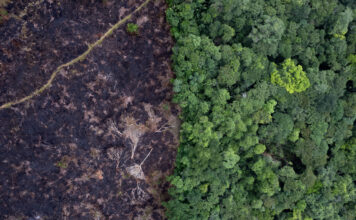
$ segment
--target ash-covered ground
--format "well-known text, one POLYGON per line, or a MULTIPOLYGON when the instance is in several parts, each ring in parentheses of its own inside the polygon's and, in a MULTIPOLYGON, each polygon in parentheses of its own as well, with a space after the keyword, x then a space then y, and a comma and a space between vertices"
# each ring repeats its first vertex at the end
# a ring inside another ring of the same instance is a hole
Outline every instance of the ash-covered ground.
MULTIPOLYGON (((167 189, 166 176, 172 172, 178 139, 179 123, 177 106, 170 104, 172 95, 170 61, 172 42, 165 19, 165 0, 154 0, 128 21, 139 25, 139 34, 131 35, 126 32, 126 24, 120 27, 83 61, 61 71, 50 88, 27 102, 0 111, 0 219, 164 219, 164 211, 161 202, 167 199, 167 189)), ((94 43, 111 26, 134 10, 143 0, 68 1, 42 0, 40 1, 14 1, 6 7, 9 15, 0 26, 0 105, 12 100, 24 97, 47 82, 51 74, 58 66, 71 60, 85 51, 88 43, 94 43)))

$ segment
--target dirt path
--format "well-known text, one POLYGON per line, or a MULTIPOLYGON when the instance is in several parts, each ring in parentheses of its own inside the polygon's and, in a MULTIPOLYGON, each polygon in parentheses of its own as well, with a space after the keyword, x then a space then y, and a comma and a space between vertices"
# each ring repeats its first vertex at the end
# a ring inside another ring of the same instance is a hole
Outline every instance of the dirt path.
MULTIPOLYGON (((163 0, 154 0, 129 21, 139 24, 139 35, 135 36, 127 34, 124 26, 117 30, 89 55, 87 59, 61 71, 50 88, 40 95, 22 104, 0 111, 0 207, 0 219, 108 219, 163 219, 163 210, 160 202, 166 199, 164 176, 172 171, 175 155, 179 125, 177 107, 169 104, 171 97, 171 88, 169 81, 172 76, 169 65, 169 61, 172 42, 164 16, 165 5, 163 0)), ((87 49, 87 43, 93 43, 112 25, 134 10, 142 1, 61 1, 48 0, 30 4, 26 0, 8 5, 8 11, 21 19, 10 18, 0 26, 0 105, 12 100, 26 96, 46 82, 50 74, 60 65, 76 57, 87 49)))

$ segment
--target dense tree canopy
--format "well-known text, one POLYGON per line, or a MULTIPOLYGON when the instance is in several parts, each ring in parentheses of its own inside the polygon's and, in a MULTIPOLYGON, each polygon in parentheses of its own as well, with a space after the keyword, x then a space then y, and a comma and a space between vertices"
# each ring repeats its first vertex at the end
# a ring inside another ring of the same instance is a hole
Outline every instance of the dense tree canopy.
POLYGON ((165 204, 169 219, 305 219, 356 219, 356 41, 356 2, 351 0, 194 0, 170 0, 167 15, 176 44, 173 50, 173 66, 176 76, 173 81, 175 94, 174 101, 182 107, 181 139, 174 174, 168 178, 172 185, 170 190, 171 200, 165 204))

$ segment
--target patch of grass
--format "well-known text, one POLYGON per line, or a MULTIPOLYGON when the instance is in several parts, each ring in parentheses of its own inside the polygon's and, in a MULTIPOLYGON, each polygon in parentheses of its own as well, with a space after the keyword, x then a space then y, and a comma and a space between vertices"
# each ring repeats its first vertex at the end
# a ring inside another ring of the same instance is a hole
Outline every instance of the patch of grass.
POLYGON ((136 35, 139 33, 138 30, 138 25, 133 23, 128 23, 126 29, 129 34, 136 35))
POLYGON ((6 9, 2 8, 0 8, 0 25, 7 17, 8 13, 6 9))
POLYGON ((147 207, 144 211, 144 216, 142 216, 144 220, 145 220, 152 219, 150 218, 153 212, 153 208, 151 207, 147 207))
POLYGON ((62 161, 58 161, 60 162, 57 162, 56 166, 61 168, 66 169, 68 166, 68 164, 62 161))
POLYGON ((119 173, 121 173, 121 177, 124 179, 129 179, 130 177, 131 176, 127 173, 123 171, 121 172, 119 173))
POLYGON ((57 167, 65 169, 68 167, 70 160, 67 156, 64 156, 62 159, 55 164, 57 167))
POLYGON ((163 104, 163 108, 165 111, 169 111, 170 109, 170 105, 168 104, 163 104))
POLYGON ((0 8, 0 16, 4 16, 8 15, 8 13, 6 9, 2 8, 0 8))

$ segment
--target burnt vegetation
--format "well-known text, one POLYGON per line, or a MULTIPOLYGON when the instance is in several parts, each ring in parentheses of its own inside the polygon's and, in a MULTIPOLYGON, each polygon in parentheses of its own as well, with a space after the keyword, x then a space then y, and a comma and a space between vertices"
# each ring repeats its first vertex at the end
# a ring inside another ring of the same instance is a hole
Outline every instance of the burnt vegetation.
MULTIPOLYGON (((70 66, 61 69, 47 90, 27 101, 0 111, 0 219, 164 219, 164 209, 160 203, 167 200, 168 184, 164 177, 172 173, 178 137, 179 121, 177 117, 179 112, 178 107, 170 102, 172 94, 170 80, 173 76, 169 66, 172 41, 169 34, 169 27, 165 21, 164 13, 166 5, 164 1, 152 1, 109 36, 84 59, 70 66), (136 24, 140 31, 138 36, 134 36, 127 32, 126 26, 130 22, 136 24)), ((55 1, 45 0, 43 1, 13 1, 5 6, 8 14, 0 26, 0 105, 26 96, 46 83, 52 72, 59 66, 79 56, 117 22, 137 9, 145 1, 55 1)))

